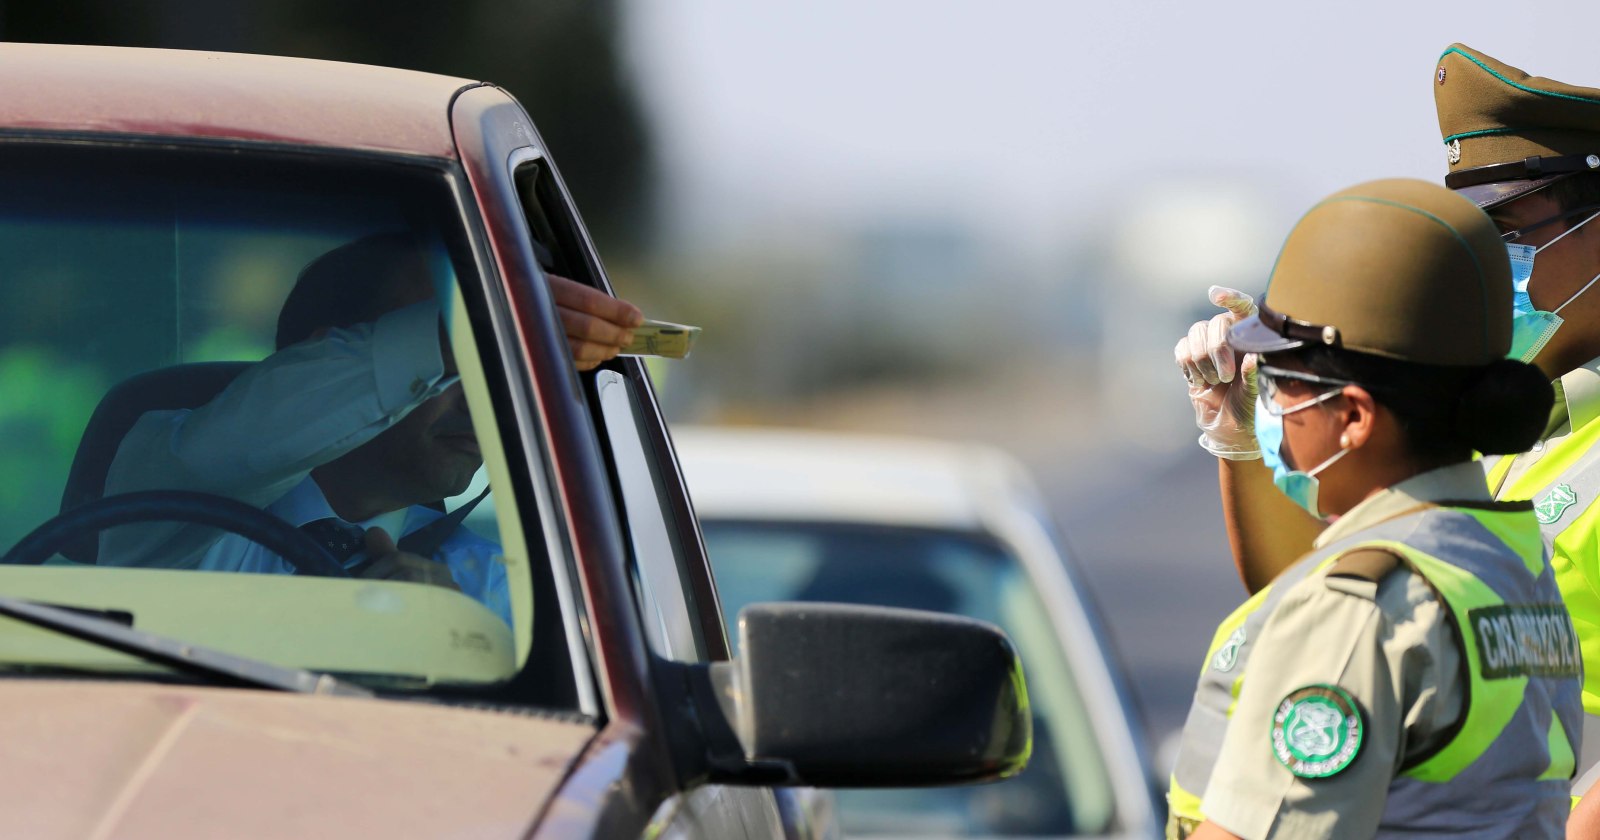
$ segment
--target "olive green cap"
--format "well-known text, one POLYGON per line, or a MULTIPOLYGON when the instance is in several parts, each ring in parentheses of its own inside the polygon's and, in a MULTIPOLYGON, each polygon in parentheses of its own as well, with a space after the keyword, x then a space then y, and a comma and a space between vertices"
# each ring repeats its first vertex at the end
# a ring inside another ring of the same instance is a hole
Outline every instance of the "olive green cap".
POLYGON ((1230 345, 1243 352, 1271 353, 1318 344, 1423 364, 1477 366, 1505 357, 1511 341, 1512 287, 1508 255, 1494 222, 1470 200, 1443 187, 1415 179, 1385 179, 1357 185, 1324 199, 1298 220, 1279 254, 1258 314, 1236 324, 1229 336, 1230 345))
POLYGON ((1600 91, 1534 76, 1460 44, 1453 44, 1441 55, 1432 75, 1436 109, 1449 167, 1445 185, 1458 190, 1486 209, 1526 194, 1577 172, 1600 169, 1600 91))

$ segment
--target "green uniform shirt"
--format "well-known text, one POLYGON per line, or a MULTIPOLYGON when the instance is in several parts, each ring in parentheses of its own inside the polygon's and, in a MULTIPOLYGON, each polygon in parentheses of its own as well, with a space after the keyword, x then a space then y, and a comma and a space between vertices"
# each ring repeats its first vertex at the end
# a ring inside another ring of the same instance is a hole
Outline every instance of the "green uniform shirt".
MULTIPOLYGON (((1220 755, 1203 798, 1202 811, 1211 821, 1248 840, 1267 837, 1370 838, 1376 832, 1391 782, 1409 758, 1429 753, 1454 735, 1468 689, 1450 612, 1420 575, 1402 565, 1377 584, 1348 578, 1331 578, 1320 568, 1287 592, 1258 637, 1220 755), (1268 747, 1269 724, 1280 701, 1299 687, 1316 684, 1336 685, 1350 694, 1366 714, 1359 759, 1330 778, 1308 780, 1291 774, 1268 747)), ((1318 549, 1429 502, 1489 500, 1478 466, 1463 464, 1425 473, 1373 495, 1330 526, 1315 542, 1318 549)))

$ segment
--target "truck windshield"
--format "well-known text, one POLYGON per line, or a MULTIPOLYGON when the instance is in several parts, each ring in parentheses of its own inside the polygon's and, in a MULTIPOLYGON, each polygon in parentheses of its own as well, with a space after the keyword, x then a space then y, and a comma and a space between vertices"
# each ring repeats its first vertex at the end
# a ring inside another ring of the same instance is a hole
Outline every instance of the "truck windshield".
MULTIPOLYGON (((116 617, 135 628, 290 667, 312 669, 399 690, 506 681, 527 651, 528 568, 505 556, 490 500, 465 524, 463 506, 486 490, 483 461, 500 457, 481 428, 491 418, 464 291, 479 286, 449 170, 440 164, 339 155, 23 142, 10 144, 0 163, 0 528, 0 551, 59 515, 72 525, 105 499, 163 491, 180 497, 176 508, 147 508, 114 528, 69 528, 42 556, 0 565, 0 594, 116 617), (272 540, 216 527, 215 509, 243 507, 272 540)), ((157 665, 0 619, 0 669, 146 673, 157 665)))

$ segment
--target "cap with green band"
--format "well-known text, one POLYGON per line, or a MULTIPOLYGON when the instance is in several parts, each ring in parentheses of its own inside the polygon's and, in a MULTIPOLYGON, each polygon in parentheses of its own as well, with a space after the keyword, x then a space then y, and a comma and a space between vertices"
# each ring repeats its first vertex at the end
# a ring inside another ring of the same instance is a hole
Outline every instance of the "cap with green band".
POLYGON ((1230 332, 1229 343, 1241 352, 1272 353, 1318 344, 1416 363, 1451 366, 1482 366, 1504 357, 1510 347, 1512 286, 1508 255, 1493 221, 1467 198, 1435 184, 1415 179, 1387 179, 1360 184, 1329 196, 1305 214, 1290 233, 1278 257, 1258 314, 1240 322, 1230 332))
POLYGON ((1487 210, 1579 172, 1600 170, 1600 89, 1582 87, 1531 75, 1459 43, 1446 48, 1434 68, 1432 81, 1439 123, 1449 168, 1445 184, 1487 210))

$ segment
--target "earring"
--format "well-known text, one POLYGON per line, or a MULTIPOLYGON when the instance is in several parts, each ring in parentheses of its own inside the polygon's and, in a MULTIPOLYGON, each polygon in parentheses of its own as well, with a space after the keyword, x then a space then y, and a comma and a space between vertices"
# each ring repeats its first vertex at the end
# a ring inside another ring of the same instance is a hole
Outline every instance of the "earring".
POLYGON ((1342 449, 1347 449, 1351 447, 1350 439, 1348 433, 1342 433, 1339 439, 1339 444, 1342 449))

